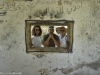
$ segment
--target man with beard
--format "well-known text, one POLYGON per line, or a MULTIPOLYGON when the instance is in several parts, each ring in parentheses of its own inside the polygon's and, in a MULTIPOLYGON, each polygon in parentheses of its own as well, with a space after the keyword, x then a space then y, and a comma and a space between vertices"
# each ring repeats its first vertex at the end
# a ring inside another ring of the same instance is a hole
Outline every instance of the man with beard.
POLYGON ((50 32, 48 34, 44 35, 43 39, 43 43, 44 47, 57 47, 55 46, 59 47, 60 46, 59 37, 55 34, 54 33, 54 26, 49 26, 48 32, 50 32))

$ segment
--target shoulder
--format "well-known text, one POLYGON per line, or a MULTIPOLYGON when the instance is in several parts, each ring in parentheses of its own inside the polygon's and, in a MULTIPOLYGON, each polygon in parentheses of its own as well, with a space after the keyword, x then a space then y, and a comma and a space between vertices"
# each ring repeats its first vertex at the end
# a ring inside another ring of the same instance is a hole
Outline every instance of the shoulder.
POLYGON ((33 36, 30 38, 40 38, 40 36, 33 36))
POLYGON ((44 34, 44 37, 48 37, 49 35, 50 34, 46 34, 45 36, 44 34))
POLYGON ((59 36, 55 34, 52 35, 56 38, 59 38, 59 36))
POLYGON ((35 36, 34 35, 30 38, 34 38, 35 36))
POLYGON ((43 39, 46 40, 49 36, 49 34, 47 34, 43 36, 43 39))
POLYGON ((68 36, 68 35, 65 35, 65 39, 67 42, 68 36))
POLYGON ((57 36, 58 38, 58 35, 54 34, 53 35, 53 36, 57 36))

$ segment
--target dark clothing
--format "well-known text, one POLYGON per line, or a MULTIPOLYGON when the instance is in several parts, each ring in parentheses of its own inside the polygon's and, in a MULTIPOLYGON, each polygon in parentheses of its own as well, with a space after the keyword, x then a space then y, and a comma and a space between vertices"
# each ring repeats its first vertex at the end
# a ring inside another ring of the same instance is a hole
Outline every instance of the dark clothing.
MULTIPOLYGON (((47 46, 48 47, 55 47, 55 44, 52 38, 50 38, 49 43, 47 46)), ((49 34, 46 34, 43 39, 43 42, 46 41, 49 36, 49 34)), ((53 34, 54 39, 57 41, 59 41, 59 37, 55 34, 53 34)))

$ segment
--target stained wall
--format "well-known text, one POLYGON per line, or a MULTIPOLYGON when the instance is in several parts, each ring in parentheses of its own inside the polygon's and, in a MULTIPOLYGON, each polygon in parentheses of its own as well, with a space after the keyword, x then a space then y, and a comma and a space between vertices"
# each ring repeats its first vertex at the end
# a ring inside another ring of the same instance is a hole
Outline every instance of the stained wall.
POLYGON ((16 73, 16 75, 100 75, 100 27, 100 0, 0 0, 0 74, 2 75, 4 72, 6 75, 10 75, 11 72, 13 75, 16 73), (74 22, 73 50, 73 53, 36 53, 28 54, 26 53, 25 34, 25 20, 74 20, 75 24, 74 22), (47 14, 45 14, 45 11, 47 11, 47 14))

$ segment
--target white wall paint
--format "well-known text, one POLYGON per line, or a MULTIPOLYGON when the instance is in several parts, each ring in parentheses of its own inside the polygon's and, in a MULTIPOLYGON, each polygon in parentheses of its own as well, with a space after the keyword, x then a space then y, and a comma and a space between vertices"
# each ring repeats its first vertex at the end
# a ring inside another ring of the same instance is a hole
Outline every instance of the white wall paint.
POLYGON ((25 0, 20 1, 10 0, 0 0, 0 67, 0 72, 8 73, 9 71, 10 73, 17 72, 15 73, 21 72, 22 74, 23 75, 100 75, 100 39, 99 41, 100 33, 100 8, 100 0, 64 0, 60 1, 56 0, 42 0, 24 1, 25 0), (28 54, 26 53, 25 40, 25 20, 29 20, 29 16, 32 16, 31 20, 74 20, 75 21, 74 28, 74 36, 73 49, 73 53, 43 53, 44 57, 38 58, 35 56, 42 53, 38 53, 28 54), (39 10, 44 10, 49 7, 49 11, 47 15, 46 15, 41 19, 41 17, 34 16, 35 12, 39 10), (54 18, 50 18, 50 14, 52 11, 52 10, 56 12, 52 15, 55 15, 59 10, 60 12, 59 7, 62 7, 63 5, 63 14, 58 18, 52 17, 54 18), (1 14, 1 13, 6 12, 7 12, 5 15, 1 14), (72 7, 72 11, 70 11, 71 9, 72 7), (75 9, 76 6, 76 11, 75 9))

